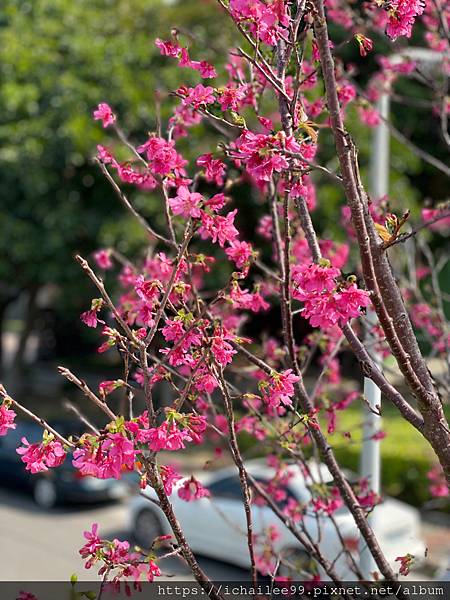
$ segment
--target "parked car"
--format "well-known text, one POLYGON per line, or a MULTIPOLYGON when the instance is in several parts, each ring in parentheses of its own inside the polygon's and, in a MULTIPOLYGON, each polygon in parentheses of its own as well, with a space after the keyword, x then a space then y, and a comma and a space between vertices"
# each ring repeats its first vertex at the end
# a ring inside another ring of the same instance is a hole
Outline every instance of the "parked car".
MULTIPOLYGON (((215 472, 196 474, 196 478, 210 491, 210 497, 188 502, 179 498, 175 489, 170 497, 178 519, 194 552, 206 556, 246 568, 250 566, 247 542, 247 528, 240 483, 236 468, 225 468, 215 472)), ((425 553, 425 546, 420 535, 420 513, 411 506, 391 498, 386 498, 375 510, 377 536, 390 564, 398 568, 397 557, 410 553, 423 558, 425 553)), ((260 546, 269 526, 275 526, 280 535, 273 543, 275 552, 285 557, 287 564, 295 565, 294 574, 298 576, 305 571, 317 571, 325 579, 325 574, 318 565, 314 565, 296 538, 281 522, 269 507, 252 505, 253 529, 260 546)), ((147 487, 140 495, 133 497, 130 504, 129 525, 138 544, 147 548, 158 535, 171 533, 169 524, 160 508, 147 498, 157 498, 152 487, 147 487)), ((329 518, 322 517, 318 519, 312 511, 304 516, 304 524, 310 536, 319 543, 323 555, 332 562, 338 556, 342 547, 336 529, 329 518), (318 534, 318 520, 322 533, 318 534)), ((305 478, 297 465, 289 465, 292 476, 286 489, 287 497, 306 504, 311 500, 311 493, 308 487, 312 482, 305 478)), ((333 514, 341 536, 354 550, 357 561, 359 536, 353 518, 346 508, 342 507, 333 514)), ((273 478, 275 472, 261 460, 246 462, 247 471, 258 481, 264 483, 273 478)), ((314 464, 310 466, 312 479, 328 485, 333 481, 325 465, 314 464)), ((335 569, 344 580, 355 579, 343 555, 335 564, 335 569)), ((281 574, 288 574, 289 568, 281 566, 281 574)), ((285 498, 280 506, 286 503, 285 498)))
MULTIPOLYGON (((59 467, 34 475, 25 470, 25 465, 15 450, 21 445, 21 438, 26 437, 31 444, 42 439, 42 429, 37 423, 22 421, 17 424, 17 429, 9 431, 8 435, 0 438, 0 482, 8 487, 32 493, 35 503, 44 508, 50 508, 59 503, 68 502, 88 503, 122 498, 127 494, 129 487, 126 482, 112 479, 103 480, 85 476, 72 466, 72 462, 69 458, 59 467)), ((66 421, 48 423, 64 436, 81 434, 79 423, 66 421)))

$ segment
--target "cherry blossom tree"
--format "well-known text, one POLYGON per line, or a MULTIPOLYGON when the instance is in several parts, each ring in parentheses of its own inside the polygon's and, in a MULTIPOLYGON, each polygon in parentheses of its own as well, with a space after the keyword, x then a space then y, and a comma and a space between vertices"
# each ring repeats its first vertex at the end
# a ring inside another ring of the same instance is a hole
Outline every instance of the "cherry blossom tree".
MULTIPOLYGON (((188 446, 213 440, 217 448, 210 461, 228 451, 239 475, 247 526, 247 542, 253 583, 261 572, 275 577, 284 558, 271 550, 277 533, 270 528, 264 541, 253 534, 252 505, 267 504, 283 526, 289 529, 319 569, 301 577, 341 580, 336 558, 328 559, 320 542, 320 524, 345 505, 375 560, 380 576, 391 581, 408 572, 414 557, 404 553, 397 569, 386 559, 367 516, 381 500, 364 480, 351 484, 335 456, 330 437, 337 427, 339 413, 355 402, 365 403, 357 389, 342 393, 339 355, 347 348, 354 353, 364 376, 371 378, 406 421, 424 437, 436 455, 436 466, 429 475, 433 495, 446 496, 450 482, 450 432, 441 401, 448 388, 448 375, 433 377, 420 338, 430 340, 431 354, 448 364, 449 339, 435 256, 421 236, 428 229, 439 235, 450 224, 448 205, 423 210, 423 221, 408 229, 408 206, 400 216, 390 212, 386 198, 371 198, 360 175, 357 145, 345 126, 348 107, 356 104, 361 121, 370 128, 382 122, 375 103, 403 77, 422 77, 419 65, 406 58, 401 64, 381 55, 379 68, 362 90, 356 85, 352 65, 346 64, 330 34, 330 27, 343 26, 349 35, 343 45, 356 44, 363 58, 377 49, 375 39, 407 40, 418 25, 426 44, 442 53, 441 76, 432 84, 431 110, 441 124, 443 141, 447 143, 450 2, 446 1, 377 0, 357 3, 334 0, 218 0, 218 10, 227 12, 243 43, 230 51, 224 72, 195 55, 177 31, 155 42, 162 55, 195 72, 204 83, 172 90, 176 105, 169 121, 136 145, 128 139, 113 108, 101 101, 92 116, 115 135, 130 157, 120 162, 118 147, 98 146, 97 163, 121 203, 142 225, 154 250, 136 265, 112 249, 100 249, 94 259, 103 274, 119 268, 120 295, 114 299, 94 266, 81 256, 76 258, 97 292, 81 318, 86 326, 99 330, 100 353, 117 349, 124 362, 123 378, 100 382, 97 393, 66 367, 58 370, 106 415, 104 428, 89 427, 83 436, 66 439, 1 389, 0 436, 14 428, 15 408, 37 420, 44 428, 42 443, 31 444, 24 438, 18 451, 27 469, 34 473, 53 468, 70 459, 83 475, 120 479, 124 471, 138 470, 142 487, 152 486, 174 535, 156 539, 150 551, 132 550, 127 542, 102 540, 94 523, 80 552, 88 568, 99 562, 101 574, 114 580, 159 577, 162 558, 179 553, 210 598, 222 597, 197 562, 170 503, 173 494, 190 503, 210 494, 193 475, 183 478, 173 466, 160 463, 160 451, 181 452, 188 446), (318 235, 311 216, 320 201, 320 181, 325 177, 343 192, 342 223, 349 239, 345 245, 318 235), (324 462, 334 480, 331 489, 313 481, 309 506, 290 499, 281 507, 291 475, 286 463, 294 463, 312 479, 311 459, 324 462), (269 484, 261 484, 247 471, 238 437, 243 430, 268 448, 267 462, 276 472, 269 484), (189 164, 176 145, 200 121, 217 130, 218 145, 189 164), (241 235, 238 209, 233 203, 234 188, 244 182, 251 187, 246 202, 265 209, 255 228, 261 247, 241 235), (157 195, 166 219, 165 231, 156 230, 136 209, 131 197, 133 186, 157 195), (248 315, 261 317, 275 307, 282 321, 278 337, 246 337, 242 328, 248 315), (372 349, 395 360, 403 382, 398 386, 372 358, 372 349), (320 161, 320 142, 328 134, 335 140, 335 169, 320 161), (154 401, 154 387, 163 380, 172 390, 170 405, 163 408, 154 401), (122 414, 114 413, 109 397, 116 389, 127 395, 129 410, 122 414), (416 262, 400 259, 407 239, 417 245, 416 262), (312 535, 303 522, 306 513, 317 515, 319 535, 312 535), (428 278, 436 298, 428 302, 417 282, 428 278), (314 358, 319 362, 320 374, 312 387, 306 378, 314 358), (300 340, 295 327, 298 318, 310 323, 311 332, 300 340), (356 274, 343 274, 351 251, 357 258, 356 274), (133 396, 144 397, 146 409, 136 416, 133 410, 133 396), (169 548, 160 559, 153 550, 161 544, 169 548), (377 316, 375 326, 365 318, 368 308, 377 316), (211 273, 221 284, 212 290, 211 273)), ((364 579, 353 548, 340 535, 342 554, 357 578, 364 579)), ((445 171, 444 164, 417 148, 422 159, 445 171)))

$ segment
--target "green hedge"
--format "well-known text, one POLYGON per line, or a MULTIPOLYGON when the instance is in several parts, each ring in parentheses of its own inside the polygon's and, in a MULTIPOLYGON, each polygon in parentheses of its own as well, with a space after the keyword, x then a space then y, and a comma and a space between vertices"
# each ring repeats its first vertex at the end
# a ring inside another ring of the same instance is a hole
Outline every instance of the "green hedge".
MULTIPOLYGON (((429 482, 426 474, 432 466, 436 464, 436 459, 428 443, 409 423, 404 420, 392 406, 386 405, 383 409, 382 429, 387 435, 381 442, 382 466, 382 482, 383 494, 397 498, 417 507, 421 507, 432 499, 429 492, 429 482)), ((330 435, 329 440, 333 447, 340 464, 344 467, 358 473, 361 450, 362 428, 363 415, 361 405, 355 405, 338 414, 337 433, 330 435), (347 441, 342 432, 351 432, 351 439, 347 441)), ((241 449, 248 458, 265 455, 269 451, 268 447, 258 443, 249 435, 244 432, 238 435, 241 449)))
MULTIPOLYGON (((387 435, 381 442, 382 470, 382 479, 383 493, 400 499, 417 506, 421 506, 430 499, 429 484, 427 477, 427 473, 435 462, 431 448, 424 438, 391 407, 383 409, 383 418, 382 429, 387 435)), ((339 462, 354 471, 358 470, 361 451, 362 410, 357 407, 348 409, 339 415, 338 427, 339 431, 349 431, 352 435, 351 441, 347 443, 341 441, 342 437, 340 433, 330 436, 339 462)))

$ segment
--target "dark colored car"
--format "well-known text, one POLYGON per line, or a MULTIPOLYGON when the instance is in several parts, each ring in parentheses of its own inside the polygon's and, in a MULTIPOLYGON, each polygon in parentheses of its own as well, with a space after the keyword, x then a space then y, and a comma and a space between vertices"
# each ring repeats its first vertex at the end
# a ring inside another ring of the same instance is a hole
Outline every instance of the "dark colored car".
MULTIPOLYGON (((7 436, 0 437, 0 483, 14 489, 30 492, 38 505, 44 508, 51 508, 57 504, 66 502, 89 503, 123 498, 129 490, 132 480, 125 476, 124 480, 106 479, 98 479, 88 476, 84 476, 72 466, 72 462, 70 457, 59 467, 34 475, 25 470, 25 466, 16 450, 21 445, 21 438, 25 436, 30 443, 34 443, 42 439, 42 429, 37 423, 21 421, 17 425, 17 429, 9 431, 7 436)), ((81 434, 79 423, 65 421, 48 423, 56 430, 66 437, 81 434)))

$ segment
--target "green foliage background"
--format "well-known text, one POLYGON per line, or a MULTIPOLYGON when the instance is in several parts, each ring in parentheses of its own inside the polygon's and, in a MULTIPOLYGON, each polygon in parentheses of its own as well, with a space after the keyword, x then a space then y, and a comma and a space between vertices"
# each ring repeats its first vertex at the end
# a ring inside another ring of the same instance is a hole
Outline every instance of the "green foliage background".
MULTIPOLYGON (((155 90, 162 90, 162 118, 168 117, 173 101, 165 93, 193 77, 187 69, 181 73, 172 60, 161 57, 153 44, 156 37, 168 38, 173 26, 180 23, 189 34, 194 54, 198 50, 206 59, 214 51, 222 51, 228 44, 228 35, 216 13, 212 16, 214 4, 189 2, 173 4, 156 0, 38 0, 31 2, 4 0, 0 14, 0 219, 0 296, 6 297, 11 291, 51 282, 64 285, 61 303, 70 304, 82 296, 86 283, 72 257, 75 252, 89 253, 102 243, 120 242, 122 250, 134 247, 142 240, 142 233, 123 211, 91 161, 97 143, 108 143, 108 133, 92 120, 92 110, 101 100, 110 103, 119 116, 122 126, 137 140, 144 140, 147 132, 155 129, 155 90)), ((148 196, 141 201, 145 210, 159 212, 148 196)))

